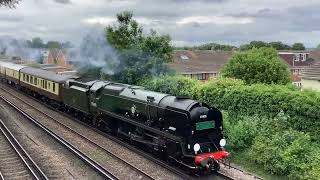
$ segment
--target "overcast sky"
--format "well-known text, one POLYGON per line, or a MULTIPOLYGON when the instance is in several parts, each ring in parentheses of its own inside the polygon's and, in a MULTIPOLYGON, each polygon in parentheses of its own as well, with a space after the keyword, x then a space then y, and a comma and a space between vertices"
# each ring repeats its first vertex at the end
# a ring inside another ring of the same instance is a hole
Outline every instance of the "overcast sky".
POLYGON ((24 0, 14 9, 0 8, 0 35, 8 35, 20 38, 30 39, 37 36, 45 40, 53 40, 79 42, 85 34, 93 28, 102 28, 109 24, 114 24, 116 13, 126 10, 132 11, 136 19, 143 25, 145 30, 152 28, 162 33, 168 34, 172 37, 174 45, 192 45, 207 42, 227 43, 237 45, 253 40, 273 41, 278 40, 291 44, 295 42, 303 42, 309 47, 313 47, 320 43, 320 0, 24 0))

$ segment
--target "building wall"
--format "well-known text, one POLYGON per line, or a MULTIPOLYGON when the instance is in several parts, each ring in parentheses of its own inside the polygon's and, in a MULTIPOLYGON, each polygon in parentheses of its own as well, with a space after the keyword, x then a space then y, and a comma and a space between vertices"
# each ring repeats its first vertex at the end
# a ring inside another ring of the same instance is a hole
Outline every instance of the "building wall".
POLYGON ((320 81, 318 80, 313 80, 303 79, 301 80, 302 86, 302 88, 305 89, 310 89, 320 91, 320 81))
POLYGON ((199 73, 193 74, 189 73, 191 74, 183 74, 183 76, 198 80, 204 81, 208 80, 212 78, 216 78, 218 74, 219 73, 199 73))
POLYGON ((55 57, 52 53, 49 53, 46 63, 47 64, 53 64, 64 67, 69 70, 72 70, 74 67, 74 65, 70 64, 68 64, 66 58, 61 50, 60 49, 58 53, 55 57))

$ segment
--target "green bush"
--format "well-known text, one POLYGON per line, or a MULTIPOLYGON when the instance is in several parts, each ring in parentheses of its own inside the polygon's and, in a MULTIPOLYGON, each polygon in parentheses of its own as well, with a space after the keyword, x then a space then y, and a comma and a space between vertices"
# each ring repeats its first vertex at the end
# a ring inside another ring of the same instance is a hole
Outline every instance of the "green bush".
POLYGON ((254 143, 251 148, 250 152, 251 158, 259 164, 263 165, 264 169, 272 174, 287 175, 291 179, 320 179, 320 174, 314 174, 320 171, 319 160, 319 148, 314 144, 313 144, 309 135, 305 133, 292 130, 286 130, 282 132, 278 132, 274 134, 270 134, 269 137, 260 135, 256 137, 254 143), (310 166, 315 164, 315 167, 310 166))
POLYGON ((235 151, 240 150, 242 150, 246 148, 251 147, 252 144, 254 139, 258 133, 257 128, 257 124, 259 119, 256 117, 249 117, 235 118, 226 113, 224 113, 224 132, 228 142, 228 149, 235 151))
POLYGON ((225 77, 240 79, 244 80, 248 84, 260 83, 269 84, 288 84, 290 81, 290 75, 288 67, 282 61, 278 55, 276 50, 272 48, 265 48, 258 48, 260 49, 255 48, 247 51, 237 53, 232 56, 229 62, 224 65, 221 71, 222 76, 225 77))
POLYGON ((185 77, 181 76, 160 76, 159 78, 147 79, 142 80, 139 84, 139 85, 143 86, 148 89, 151 90, 159 92, 166 93, 178 96, 187 96, 191 98, 193 98, 195 94, 194 92, 196 88, 200 85, 199 81, 185 77))
POLYGON ((316 136, 320 130, 320 94, 313 92, 302 92, 289 86, 275 85, 267 85, 257 84, 248 86, 240 83, 236 83, 231 86, 221 86, 222 80, 213 80, 197 89, 195 97, 200 101, 208 103, 210 105, 218 107, 219 109, 226 110, 230 113, 241 115, 259 115, 273 118, 281 112, 290 117, 288 120, 290 125, 292 128, 306 132, 311 132, 316 136))
POLYGON ((320 120, 320 94, 312 91, 301 91, 290 85, 285 86, 281 85, 266 85, 260 84, 250 85, 245 85, 243 81, 232 79, 218 79, 203 83, 184 77, 172 76, 164 76, 162 77, 143 81, 140 83, 148 89, 181 96, 188 96, 200 101, 216 107, 224 111, 224 125, 225 135, 228 142, 227 149, 233 151, 249 151, 250 158, 264 167, 266 171, 275 174, 288 176, 291 179, 320 179, 320 151, 319 144, 320 120))
POLYGON ((206 83, 201 83, 195 80, 180 76, 163 76, 161 77, 142 81, 140 85, 144 86, 148 89, 160 92, 183 96, 188 96, 200 101, 216 107, 221 110, 225 110, 234 115, 256 115, 274 118, 281 112, 290 117, 288 120, 290 127, 306 132, 310 132, 317 137, 320 130, 320 94, 310 91, 301 91, 289 85, 267 85, 261 84, 245 85, 243 81, 234 79, 218 79, 212 80, 206 83))

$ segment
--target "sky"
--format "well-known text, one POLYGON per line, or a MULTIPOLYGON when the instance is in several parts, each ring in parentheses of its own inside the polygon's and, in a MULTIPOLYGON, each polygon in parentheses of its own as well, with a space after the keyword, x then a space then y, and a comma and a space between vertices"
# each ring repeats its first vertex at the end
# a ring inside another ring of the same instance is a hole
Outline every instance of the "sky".
POLYGON ((51 40, 66 41, 70 41, 74 43, 80 43, 84 35, 93 31, 93 29, 102 29, 107 26, 115 23, 116 14, 125 10, 132 11, 136 20, 143 25, 146 34, 151 28, 162 34, 169 34, 172 39, 172 43, 177 46, 194 45, 211 42, 239 45, 253 40, 274 41, 282 41, 289 44, 297 42, 302 42, 308 47, 314 47, 320 44, 320 0, 274 0, 22 0, 18 6, 14 9, 9 9, 4 7, 0 7, 0 36, 11 36, 17 38, 31 39, 33 37, 40 37, 46 41, 51 40))

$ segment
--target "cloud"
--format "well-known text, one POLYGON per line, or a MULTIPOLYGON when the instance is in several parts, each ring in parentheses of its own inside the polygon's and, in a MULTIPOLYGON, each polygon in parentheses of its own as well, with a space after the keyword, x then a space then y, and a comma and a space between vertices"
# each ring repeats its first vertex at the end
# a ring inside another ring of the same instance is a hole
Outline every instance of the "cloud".
POLYGON ((71 4, 71 0, 54 0, 54 2, 62 4, 71 4))
POLYGON ((109 25, 115 22, 116 22, 116 18, 114 17, 94 17, 90 18, 87 18, 82 20, 83 23, 91 25, 99 24, 102 25, 109 25))
POLYGON ((253 18, 239 18, 228 16, 189 16, 191 17, 186 17, 178 21, 177 22, 178 25, 193 24, 195 23, 200 24, 210 24, 223 25, 242 24, 247 24, 252 23, 254 22, 253 18))
POLYGON ((80 42, 84 34, 92 28, 103 28, 108 25, 112 25, 116 20, 116 14, 125 10, 132 11, 136 20, 143 25, 145 32, 152 28, 163 34, 169 34, 172 38, 175 44, 195 44, 207 42, 217 42, 234 44, 238 44, 254 40, 263 40, 270 41, 279 40, 289 44, 295 41, 300 41, 304 43, 309 47, 314 47, 319 43, 316 37, 320 31, 320 18, 318 11, 320 4, 319 0, 310 0, 306 1, 296 0, 240 0, 160 0, 96 0, 92 1, 84 0, 24 0, 14 9, 8 9, 2 8, 0 12, 0 23, 1 35, 11 35, 18 38, 24 38, 31 39, 32 37, 39 36, 45 40, 72 41, 76 43, 80 42), (72 6, 63 6, 60 4, 67 4, 72 2, 72 6))

